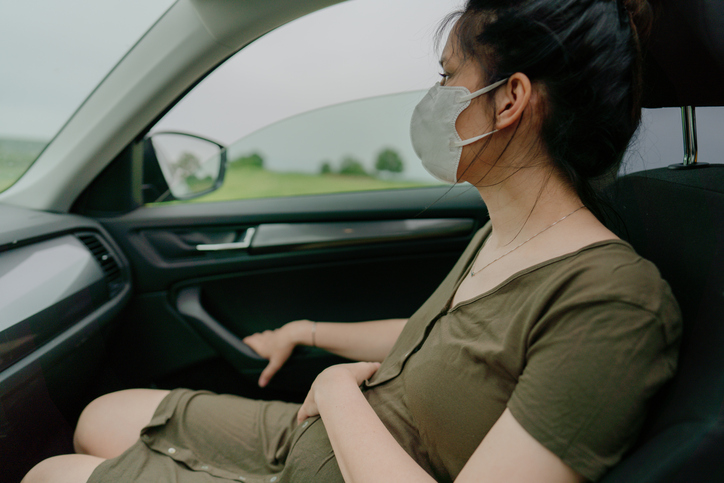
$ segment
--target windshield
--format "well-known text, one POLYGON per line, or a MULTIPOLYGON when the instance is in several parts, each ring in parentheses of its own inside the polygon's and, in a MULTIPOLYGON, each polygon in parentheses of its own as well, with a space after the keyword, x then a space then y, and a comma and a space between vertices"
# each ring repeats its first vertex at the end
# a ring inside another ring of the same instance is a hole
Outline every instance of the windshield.
POLYGON ((24 0, 0 3, 0 64, 3 70, 0 79, 0 191, 5 190, 23 174, 62 127, 108 73, 175 0, 64 0, 24 0))

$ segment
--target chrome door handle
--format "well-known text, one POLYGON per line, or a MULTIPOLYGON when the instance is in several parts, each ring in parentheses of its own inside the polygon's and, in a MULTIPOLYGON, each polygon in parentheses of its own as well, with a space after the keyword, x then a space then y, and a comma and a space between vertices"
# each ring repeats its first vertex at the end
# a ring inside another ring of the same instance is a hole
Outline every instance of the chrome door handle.
POLYGON ((239 242, 215 244, 201 244, 196 246, 196 250, 201 251, 213 251, 236 250, 248 249, 251 245, 252 240, 256 230, 255 228, 251 227, 246 229, 243 239, 239 242))

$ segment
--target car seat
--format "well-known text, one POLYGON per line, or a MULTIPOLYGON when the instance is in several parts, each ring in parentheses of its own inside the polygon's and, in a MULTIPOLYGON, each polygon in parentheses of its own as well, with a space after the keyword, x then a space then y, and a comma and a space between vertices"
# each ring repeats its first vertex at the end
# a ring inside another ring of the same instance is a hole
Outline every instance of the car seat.
POLYGON ((644 257, 654 262, 670 285, 682 309, 684 329, 677 375, 656 397, 639 441, 627 457, 601 480, 605 483, 724 482, 724 165, 704 165, 696 159, 695 106, 724 106, 724 3, 719 0, 666 0, 655 4, 657 14, 651 41, 645 59, 645 106, 650 107, 683 106, 685 161, 671 167, 640 172, 623 177, 610 190, 614 207, 621 220, 612 227, 644 257))

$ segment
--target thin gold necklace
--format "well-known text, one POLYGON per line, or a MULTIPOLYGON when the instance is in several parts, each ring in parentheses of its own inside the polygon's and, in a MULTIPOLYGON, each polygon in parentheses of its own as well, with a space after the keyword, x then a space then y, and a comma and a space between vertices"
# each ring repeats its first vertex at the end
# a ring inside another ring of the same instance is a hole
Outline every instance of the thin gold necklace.
POLYGON ((585 206, 581 206, 576 209, 543 229, 507 252, 495 259, 476 271, 474 270, 474 266, 477 261, 477 258, 482 250, 482 248, 478 253, 471 267, 470 274, 471 278, 502 258, 508 255, 522 246, 528 242, 567 218, 583 208, 585 206))

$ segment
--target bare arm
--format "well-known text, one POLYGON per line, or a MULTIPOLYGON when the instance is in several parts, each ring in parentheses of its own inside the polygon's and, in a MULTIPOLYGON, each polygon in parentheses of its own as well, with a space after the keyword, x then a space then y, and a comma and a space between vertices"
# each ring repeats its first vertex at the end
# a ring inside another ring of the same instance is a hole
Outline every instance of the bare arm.
MULTIPOLYGON (((403 481, 433 483, 433 479, 408 455, 387 430, 358 388, 360 379, 369 378, 375 367, 362 364, 337 365, 324 371, 315 382, 305 403, 300 411, 300 419, 319 413, 323 419, 342 474, 346 483, 384 482, 403 481)), ((480 444, 455 481, 462 483, 531 483, 579 483, 586 480, 528 434, 507 409, 480 444)))
POLYGON ((276 330, 259 333, 246 337, 244 341, 263 357, 270 361, 259 379, 259 385, 263 387, 267 385, 272 376, 281 368, 297 345, 317 346, 338 355, 353 360, 381 362, 387 355, 394 344, 408 319, 390 319, 376 321, 349 323, 314 322, 307 320, 301 320, 290 322, 276 330))
POLYGON ((315 338, 316 346, 327 350, 340 356, 353 360, 375 362, 382 362, 389 353, 400 334, 408 319, 389 319, 385 320, 351 323, 317 323, 315 338))

